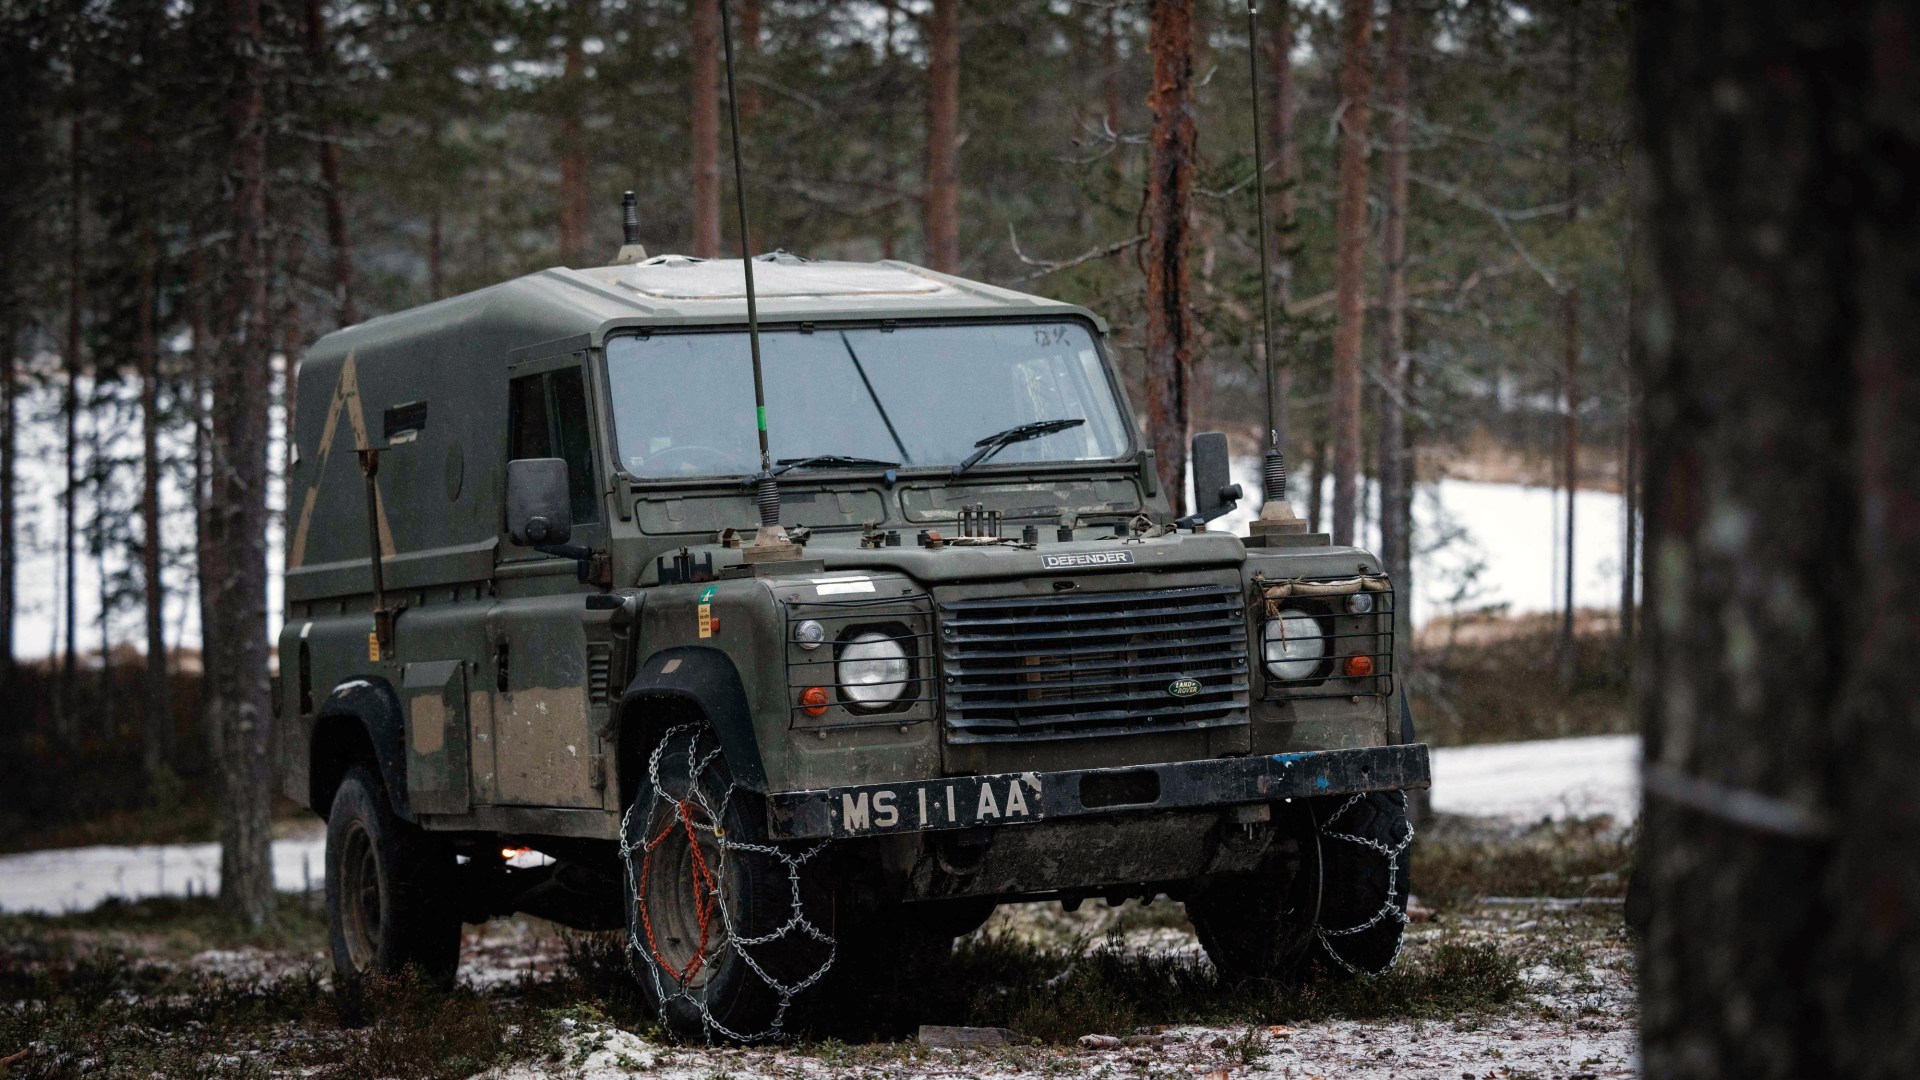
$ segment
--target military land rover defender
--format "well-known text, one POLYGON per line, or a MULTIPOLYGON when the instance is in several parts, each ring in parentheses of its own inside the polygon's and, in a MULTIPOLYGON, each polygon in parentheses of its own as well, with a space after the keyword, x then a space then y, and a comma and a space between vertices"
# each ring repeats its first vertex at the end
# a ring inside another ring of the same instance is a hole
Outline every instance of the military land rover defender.
POLYGON ((551 270, 328 334, 299 366, 278 694, 286 792, 328 821, 325 874, 333 962, 343 975, 416 966, 450 979, 465 923, 521 911, 576 927, 626 930, 632 970, 670 1029, 743 1041, 774 1034, 847 973, 946 948, 1008 901, 1179 900, 1223 978, 1378 972, 1397 956, 1407 905, 1407 789, 1427 786, 1429 766, 1394 687, 1394 592, 1371 554, 1263 521, 1245 538, 1206 528, 1231 502, 1224 437, 1195 438, 1196 514, 1175 522, 1093 312, 903 264, 815 263, 777 254, 755 260, 766 401, 784 544, 772 558, 749 543, 763 496, 741 262, 635 257, 607 268, 551 270))

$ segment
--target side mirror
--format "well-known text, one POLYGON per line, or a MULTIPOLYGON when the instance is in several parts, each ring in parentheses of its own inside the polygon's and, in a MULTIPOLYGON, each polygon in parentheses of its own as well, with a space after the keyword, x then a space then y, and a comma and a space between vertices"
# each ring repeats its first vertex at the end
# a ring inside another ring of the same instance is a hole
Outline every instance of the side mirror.
POLYGON ((1231 482, 1229 445, 1226 435, 1216 432, 1196 434, 1192 439, 1190 460, 1194 479, 1194 511, 1179 522, 1188 527, 1213 520, 1231 511, 1242 496, 1241 486, 1231 482))
POLYGON ((533 458, 508 461, 507 470, 506 511, 507 529, 515 545, 536 547, 563 544, 571 538, 571 517, 568 468, 565 460, 558 458, 533 458))

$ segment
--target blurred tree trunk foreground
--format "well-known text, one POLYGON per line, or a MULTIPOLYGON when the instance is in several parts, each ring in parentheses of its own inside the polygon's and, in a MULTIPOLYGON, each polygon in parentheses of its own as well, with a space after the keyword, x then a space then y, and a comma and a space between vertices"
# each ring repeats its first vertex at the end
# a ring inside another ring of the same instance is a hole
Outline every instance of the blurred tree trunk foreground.
POLYGON ((1920 329, 1920 81, 1919 21, 1895 5, 1812 5, 1776 0, 1736 6, 1693 2, 1640 5, 1635 25, 1635 106, 1645 153, 1640 232, 1648 287, 1636 311, 1647 444, 1647 615, 1640 656, 1646 741, 1645 875, 1652 911, 1642 947, 1642 1052, 1649 1077, 1911 1077, 1920 1056, 1920 803, 1911 773, 1920 761, 1920 699, 1910 682, 1920 637, 1920 329))

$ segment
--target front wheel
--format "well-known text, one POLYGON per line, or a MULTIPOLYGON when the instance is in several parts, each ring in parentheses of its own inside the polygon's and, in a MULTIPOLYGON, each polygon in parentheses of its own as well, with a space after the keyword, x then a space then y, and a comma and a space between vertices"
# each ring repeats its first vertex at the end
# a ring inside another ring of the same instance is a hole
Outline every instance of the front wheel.
POLYGON ((819 982, 835 962, 831 896, 819 863, 826 844, 780 844, 767 837, 764 799, 736 785, 714 735, 702 724, 671 728, 654 748, 622 827, 629 962, 646 998, 668 1030, 681 1037, 747 1043, 778 1037, 796 998, 819 982))
POLYGON ((366 767, 350 768, 333 798, 329 814, 325 854, 325 885, 331 955, 337 975, 344 978, 396 973, 411 964, 442 985, 451 985, 457 965, 462 927, 447 888, 454 861, 451 852, 414 824, 399 819, 392 810, 384 787, 366 767))
POLYGON ((1412 826, 1408 820, 1406 793, 1397 790, 1318 799, 1302 804, 1292 839, 1257 873, 1227 876, 1210 882, 1187 899, 1185 908, 1203 946, 1224 980, 1271 979, 1296 982, 1317 968, 1335 977, 1384 975, 1398 957, 1407 917, 1412 826))

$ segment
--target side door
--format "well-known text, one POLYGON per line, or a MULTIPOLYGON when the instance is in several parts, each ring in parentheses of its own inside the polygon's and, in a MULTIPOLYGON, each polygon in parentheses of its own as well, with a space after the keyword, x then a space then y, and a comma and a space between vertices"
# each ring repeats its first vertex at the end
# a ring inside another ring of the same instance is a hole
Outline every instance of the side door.
MULTIPOLYGON (((495 574, 496 601, 488 614, 486 631, 491 670, 486 674, 492 700, 489 764, 474 763, 476 773, 486 772, 489 799, 497 805, 582 808, 601 806, 605 775, 604 748, 589 713, 589 658, 584 624, 587 587, 578 583, 573 561, 514 546, 503 534, 495 574)), ((509 370, 509 459, 558 457, 568 461, 574 527, 570 543, 605 551, 608 537, 588 381, 581 353, 530 360, 509 370)))

